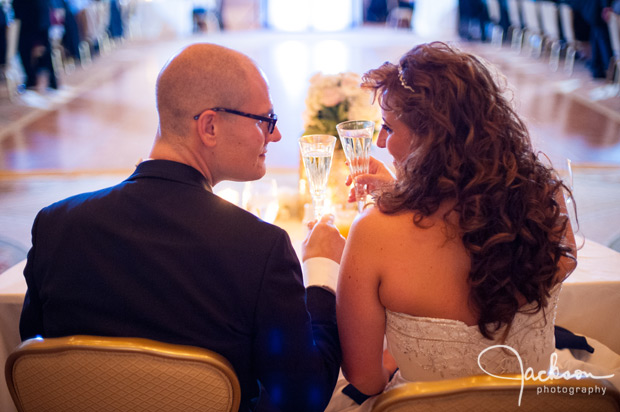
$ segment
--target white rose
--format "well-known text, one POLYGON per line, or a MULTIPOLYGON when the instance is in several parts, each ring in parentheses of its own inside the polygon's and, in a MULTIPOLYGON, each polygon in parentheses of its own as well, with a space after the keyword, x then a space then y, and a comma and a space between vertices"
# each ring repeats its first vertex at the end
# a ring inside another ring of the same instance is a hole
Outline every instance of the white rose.
POLYGON ((321 104, 327 107, 335 106, 343 101, 345 97, 340 88, 336 87, 330 87, 323 90, 323 94, 321 100, 321 104))

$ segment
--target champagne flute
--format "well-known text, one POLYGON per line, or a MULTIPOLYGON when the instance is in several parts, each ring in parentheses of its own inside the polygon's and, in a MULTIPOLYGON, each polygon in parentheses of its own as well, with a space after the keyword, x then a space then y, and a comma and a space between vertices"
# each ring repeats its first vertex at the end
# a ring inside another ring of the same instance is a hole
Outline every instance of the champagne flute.
POLYGON ((304 165, 310 186, 310 191, 313 202, 314 213, 315 219, 319 219, 325 213, 325 197, 327 184, 336 140, 336 136, 326 135, 306 135, 299 138, 299 144, 304 165))
MULTIPOLYGON (((361 174, 369 173, 369 155, 374 129, 374 122, 362 120, 354 120, 340 123, 336 126, 345 154, 348 161, 352 177, 354 178, 361 174)), ((361 212, 366 202, 366 187, 362 184, 355 183, 355 194, 358 206, 358 212, 361 212)))
POLYGON ((560 177, 564 183, 572 192, 573 190, 573 179, 572 162, 570 158, 566 158, 564 163, 559 168, 557 171, 560 177))
MULTIPOLYGON (((565 185, 570 191, 574 197, 573 172, 572 167, 572 163, 571 159, 567 158, 555 169, 558 175, 565 185)), ((579 226, 576 214, 576 207, 574 202, 573 197, 569 196, 567 192, 564 192, 564 198, 567 211, 571 224, 574 233, 579 233, 579 226)))

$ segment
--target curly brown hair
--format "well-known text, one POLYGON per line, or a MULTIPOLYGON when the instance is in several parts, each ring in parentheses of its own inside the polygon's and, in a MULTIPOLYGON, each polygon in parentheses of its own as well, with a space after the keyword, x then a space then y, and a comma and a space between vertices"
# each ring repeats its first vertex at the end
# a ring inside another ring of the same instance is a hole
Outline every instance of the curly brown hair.
POLYGON ((505 324, 510 325, 519 308, 518 296, 522 295, 528 302, 535 302, 535 312, 545 308, 552 287, 557 283, 556 276, 561 258, 566 257, 576 261, 572 249, 561 242, 568 228, 568 220, 557 200, 564 190, 571 194, 551 168, 544 165, 533 150, 527 129, 504 95, 506 82, 491 71, 489 66, 477 57, 440 42, 418 45, 405 54, 398 65, 386 63, 364 75, 362 86, 374 92, 384 110, 393 112, 412 130, 411 152, 399 168, 399 178, 395 185, 379 194, 375 199, 377 207, 384 213, 391 214, 413 210, 415 224, 421 227, 423 219, 435 213, 443 201, 454 201, 454 208, 443 217, 447 221, 448 213, 455 212, 458 217, 458 232, 471 259, 470 284, 470 302, 479 314, 478 326, 483 336, 490 339, 505 324))

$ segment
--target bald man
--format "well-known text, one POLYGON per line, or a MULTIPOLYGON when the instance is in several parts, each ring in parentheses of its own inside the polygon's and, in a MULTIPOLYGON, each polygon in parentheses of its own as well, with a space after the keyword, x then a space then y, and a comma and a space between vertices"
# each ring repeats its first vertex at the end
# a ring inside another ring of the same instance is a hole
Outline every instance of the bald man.
POLYGON ((157 80, 158 131, 149 158, 138 165, 134 173, 125 181, 108 189, 74 196, 43 209, 36 217, 32 231, 32 245, 24 273, 28 286, 19 329, 23 340, 36 336, 54 337, 78 334, 139 337, 212 349, 226 357, 234 367, 242 387, 241 411, 322 411, 329 400, 338 375, 341 357, 335 315, 335 282, 344 241, 328 218, 316 224, 303 244, 304 282, 301 267, 286 232, 219 198, 210 191, 212 186, 224 180, 247 181, 263 177, 268 143, 281 140, 265 77, 249 58, 233 50, 210 44, 195 44, 184 49, 164 66, 157 80))

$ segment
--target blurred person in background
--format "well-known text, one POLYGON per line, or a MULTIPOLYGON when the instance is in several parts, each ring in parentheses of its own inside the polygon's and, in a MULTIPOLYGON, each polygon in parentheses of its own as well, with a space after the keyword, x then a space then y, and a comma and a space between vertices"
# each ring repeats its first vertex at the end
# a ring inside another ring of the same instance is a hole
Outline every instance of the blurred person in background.
POLYGON ((25 82, 25 88, 34 90, 37 86, 38 82, 38 76, 41 71, 46 71, 48 74, 48 82, 47 86, 53 89, 57 89, 58 85, 52 62, 51 53, 52 52, 49 37, 49 29, 51 25, 50 16, 51 7, 50 0, 14 0, 13 3, 15 18, 21 20, 18 49, 26 77, 25 82))
POLYGON ((589 61, 587 63, 594 78, 606 78, 612 55, 612 50, 608 26, 604 19, 604 9, 611 7, 611 0, 567 0, 567 3, 572 7, 574 11, 580 14, 589 26, 589 39, 591 48, 589 61))

